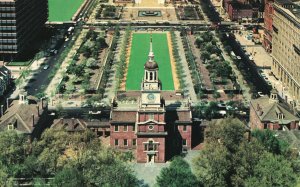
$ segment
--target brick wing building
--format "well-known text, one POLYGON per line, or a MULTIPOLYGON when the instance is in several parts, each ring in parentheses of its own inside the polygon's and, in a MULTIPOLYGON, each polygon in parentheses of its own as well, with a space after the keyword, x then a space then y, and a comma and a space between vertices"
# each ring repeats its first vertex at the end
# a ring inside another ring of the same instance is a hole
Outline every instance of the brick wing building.
POLYGON ((279 104, 277 92, 274 88, 271 92, 270 99, 268 96, 264 96, 257 99, 251 101, 250 106, 250 123, 251 129, 263 129, 278 130, 282 130, 284 126, 289 129, 298 130, 299 128, 299 118, 292 113, 287 107, 280 103, 279 104))
MULTIPOLYGON (((152 41, 150 44, 149 60, 144 64, 144 77, 141 84, 141 91, 136 92, 134 97, 131 101, 125 100, 120 100, 116 98, 113 103, 111 114, 110 129, 110 146, 127 150, 131 150, 135 153, 137 162, 145 163, 148 162, 165 162, 174 155, 185 151, 191 149, 192 141, 192 119, 189 101, 173 93, 166 91, 161 91, 161 83, 158 77, 158 65, 154 59, 154 55, 152 51, 152 41)), ((129 99, 129 95, 134 93, 124 93, 129 99)))

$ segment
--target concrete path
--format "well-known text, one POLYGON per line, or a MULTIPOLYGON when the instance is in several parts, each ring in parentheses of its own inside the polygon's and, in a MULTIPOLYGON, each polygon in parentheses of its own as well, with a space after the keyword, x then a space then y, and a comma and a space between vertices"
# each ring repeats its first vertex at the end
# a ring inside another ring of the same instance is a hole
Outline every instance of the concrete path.
POLYGON ((119 88, 116 88, 117 84, 116 71, 118 67, 118 64, 120 55, 120 51, 124 41, 123 42, 124 36, 124 32, 120 32, 120 36, 117 42, 118 42, 117 45, 115 52, 114 58, 113 60, 113 64, 111 68, 111 71, 108 82, 109 84, 110 85, 105 88, 105 93, 103 94, 107 97, 104 99, 103 100, 104 102, 109 103, 114 96, 116 95, 116 90, 119 88))
MULTIPOLYGON (((23 82, 19 85, 17 85, 15 90, 14 91, 10 96, 9 98, 16 99, 19 95, 20 90, 27 86, 29 84, 29 80, 35 76, 33 75, 39 72, 42 65, 48 59, 44 58, 41 58, 41 59, 33 61, 28 67, 21 69, 23 70, 27 69, 30 70, 30 74, 25 78, 24 82, 23 82)), ((17 76, 16 78, 18 78, 17 76)))
POLYGON ((63 77, 64 72, 65 73, 70 62, 73 58, 80 46, 87 32, 85 29, 81 31, 80 35, 79 35, 67 56, 62 63, 59 69, 56 73, 55 75, 48 86, 45 91, 45 95, 46 93, 48 97, 53 97, 55 93, 56 89, 58 85, 61 81, 63 77))
MULTIPOLYGON (((165 163, 132 163, 132 167, 134 171, 136 174, 136 176, 140 181, 143 185, 141 186, 147 186, 151 187, 156 186, 156 177, 159 176, 160 173, 162 169, 169 166, 170 165, 170 161, 169 161, 165 163)), ((190 165, 193 173, 194 170, 193 165, 193 160, 198 156, 200 151, 198 150, 190 150, 186 156, 184 158, 190 165)))
POLYGON ((184 49, 182 41, 180 34, 180 32, 175 32, 177 40, 178 50, 179 48, 179 54, 181 58, 181 62, 183 66, 185 74, 185 76, 186 88, 185 88, 188 93, 189 97, 191 98, 192 102, 197 102, 197 97, 195 92, 191 75, 191 73, 188 66, 187 60, 186 58, 184 49))
POLYGON ((224 59, 225 60, 229 62, 231 67, 237 78, 237 81, 243 91, 244 101, 248 105, 251 99, 251 96, 250 89, 248 85, 244 83, 245 79, 237 67, 234 63, 231 58, 226 52, 223 45, 220 41, 218 37, 216 37, 218 41, 217 44, 220 48, 222 50, 222 54, 224 59))

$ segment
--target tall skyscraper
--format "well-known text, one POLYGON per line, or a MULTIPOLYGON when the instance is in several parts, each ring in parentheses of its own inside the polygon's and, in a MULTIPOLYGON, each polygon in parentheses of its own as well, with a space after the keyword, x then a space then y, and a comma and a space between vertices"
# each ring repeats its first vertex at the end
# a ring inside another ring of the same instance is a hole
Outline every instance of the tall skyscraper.
POLYGON ((0 57, 14 57, 29 49, 32 44, 40 32, 48 18, 48 0, 0 0, 0 57))

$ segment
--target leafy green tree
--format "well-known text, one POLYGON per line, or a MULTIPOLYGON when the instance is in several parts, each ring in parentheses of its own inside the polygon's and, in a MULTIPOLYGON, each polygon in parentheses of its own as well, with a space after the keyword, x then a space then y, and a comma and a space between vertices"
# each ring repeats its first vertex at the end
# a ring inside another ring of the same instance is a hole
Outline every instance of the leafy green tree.
POLYGON ((197 157, 194 161, 195 172, 196 176, 202 185, 204 186, 204 185, 209 187, 220 186, 228 186, 229 173, 231 165, 230 162, 230 155, 226 147, 221 144, 214 142, 209 144, 208 144, 202 152, 201 150, 199 157, 197 157))
POLYGON ((27 149, 26 144, 27 140, 25 136, 22 134, 20 134, 13 130, 6 130, 8 131, 4 131, 0 132, 0 163, 4 163, 9 166, 10 166, 21 163, 25 160, 27 149))
POLYGON ((281 140, 280 140, 276 137, 274 132, 268 129, 264 130, 257 130, 259 129, 252 131, 252 136, 256 138, 257 140, 261 142, 261 143, 267 150, 268 151, 275 154, 281 154, 285 153, 288 149, 288 144, 285 142, 281 140))
POLYGON ((189 164, 184 160, 180 157, 175 157, 172 161, 169 167, 163 168, 160 173, 160 174, 156 179, 158 186, 165 187, 171 186, 174 187, 191 187, 198 186, 198 182, 195 176, 191 171, 189 164))
POLYGON ((283 156, 279 155, 274 155, 271 153, 265 153, 254 168, 254 175, 247 179, 245 183, 245 186, 264 186, 268 187, 277 186, 287 187, 291 186, 295 186, 297 181, 297 175, 293 170, 291 162, 285 159, 283 156))
POLYGON ((207 136, 207 141, 212 142, 222 142, 222 143, 231 153, 236 152, 240 144, 244 139, 244 135, 246 131, 245 125, 239 120, 238 119, 230 118, 226 118, 228 119, 224 119, 219 122, 215 123, 211 123, 209 128, 209 132, 207 136))
POLYGON ((60 187, 77 187, 84 186, 84 179, 80 172, 76 169, 72 168, 64 168, 64 169, 58 172, 55 176, 53 181, 51 181, 51 185, 53 186, 60 187))

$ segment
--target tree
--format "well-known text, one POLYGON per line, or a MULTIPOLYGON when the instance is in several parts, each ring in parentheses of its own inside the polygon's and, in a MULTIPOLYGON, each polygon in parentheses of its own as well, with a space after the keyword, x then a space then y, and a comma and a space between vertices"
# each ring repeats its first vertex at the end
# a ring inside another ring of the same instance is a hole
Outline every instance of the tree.
POLYGON ((60 171, 55 175, 54 179, 51 183, 51 185, 59 187, 77 187, 84 186, 84 179, 80 172, 76 169, 72 168, 64 168, 64 169, 60 171))
POLYGON ((12 130, 6 130, 8 131, 4 131, 0 132, 0 163, 6 164, 9 166, 13 166, 13 165, 22 163, 25 159, 26 155, 26 137, 22 134, 18 134, 16 131, 12 130))
POLYGON ((200 152, 200 154, 194 161, 195 172, 196 176, 202 185, 204 186, 204 185, 209 187, 220 186, 227 186, 228 182, 230 167, 230 155, 226 148, 221 144, 215 142, 207 145, 204 150, 200 152))
POLYGON ((259 129, 252 131, 252 136, 258 140, 267 150, 268 151, 275 154, 282 154, 286 152, 288 148, 288 144, 285 142, 281 140, 280 140, 276 137, 274 132, 268 129, 266 130, 257 130, 259 129))
POLYGON ((274 155, 271 153, 266 151, 265 148, 260 141, 254 138, 253 138, 250 143, 244 135, 245 131, 244 125, 239 121, 235 119, 227 119, 216 123, 210 124, 207 134, 207 143, 204 149, 194 161, 194 164, 196 175, 200 182, 206 186, 294 186, 297 179, 297 175, 300 171, 299 162, 293 162, 280 155, 274 155))
POLYGON ((175 157, 172 161, 169 167, 163 168, 160 173, 160 174, 156 179, 158 186, 165 187, 169 186, 176 187, 191 187, 198 186, 198 182, 195 176, 191 171, 189 164, 181 157, 175 157))
POLYGON ((279 155, 274 155, 271 153, 265 153, 254 168, 254 175, 247 179, 245 183, 245 186, 278 186, 288 187, 289 186, 295 186, 295 185, 297 181, 297 174, 294 172, 290 161, 286 160, 283 156, 279 155))
POLYGON ((236 152, 240 144, 244 139, 244 135, 246 131, 245 125, 239 120, 238 119, 230 118, 226 118, 228 119, 223 119, 220 121, 216 123, 211 123, 209 128, 209 132, 207 136, 207 141, 210 142, 222 142, 222 143, 231 153, 236 152))

